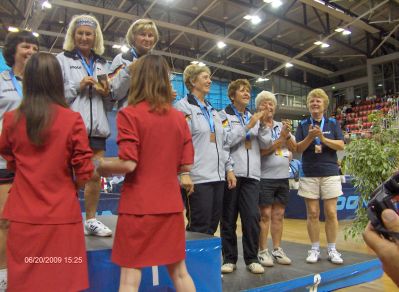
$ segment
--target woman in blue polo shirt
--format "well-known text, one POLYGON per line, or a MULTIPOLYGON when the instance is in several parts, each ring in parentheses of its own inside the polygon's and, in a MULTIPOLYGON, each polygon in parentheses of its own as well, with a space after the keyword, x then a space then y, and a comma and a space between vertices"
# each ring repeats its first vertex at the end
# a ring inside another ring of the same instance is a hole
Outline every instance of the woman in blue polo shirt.
POLYGON ((300 179, 298 195, 304 197, 307 210, 307 225, 308 233, 312 246, 308 253, 306 260, 309 263, 315 263, 320 259, 319 224, 319 218, 320 212, 319 203, 319 199, 322 199, 324 203, 324 212, 326 219, 326 234, 328 245, 328 259, 335 264, 342 264, 343 260, 341 254, 337 251, 335 246, 338 229, 338 224, 336 207, 337 203, 337 197, 342 195, 342 189, 337 160, 337 150, 344 150, 344 145, 343 136, 338 122, 334 119, 325 117, 324 113, 327 108, 329 103, 329 99, 326 93, 321 89, 314 89, 308 94, 307 101, 307 105, 310 113, 310 117, 301 121, 296 132, 297 152, 302 153, 302 164, 304 175, 300 179))

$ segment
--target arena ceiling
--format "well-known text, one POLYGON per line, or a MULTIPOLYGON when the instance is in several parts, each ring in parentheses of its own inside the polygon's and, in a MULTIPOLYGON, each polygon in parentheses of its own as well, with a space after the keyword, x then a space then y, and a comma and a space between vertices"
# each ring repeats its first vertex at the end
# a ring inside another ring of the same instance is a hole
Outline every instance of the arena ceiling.
POLYGON ((269 78, 274 73, 302 83, 306 82, 311 86, 319 86, 348 80, 366 75, 366 59, 393 53, 399 49, 399 0, 228 0, 116 0, 112 1, 78 0, 50 0, 52 9, 42 9, 42 0, 0 0, 0 39, 3 43, 9 26, 23 28, 27 27, 39 33, 42 49, 57 52, 61 50, 67 25, 72 15, 86 13, 94 14, 99 20, 102 26, 106 43, 105 57, 111 59, 120 51, 112 45, 123 43, 125 34, 132 21, 145 17, 153 19, 159 28, 161 36, 154 52, 166 56, 176 71, 180 71, 193 60, 199 60, 209 65, 217 77, 224 79, 246 78, 254 80, 261 76, 269 78), (346 35, 334 30, 341 27, 351 33, 346 35), (221 40, 226 46, 220 49, 216 44, 221 40), (326 45, 315 44, 316 40, 326 45), (294 65, 287 69, 287 63, 294 65))

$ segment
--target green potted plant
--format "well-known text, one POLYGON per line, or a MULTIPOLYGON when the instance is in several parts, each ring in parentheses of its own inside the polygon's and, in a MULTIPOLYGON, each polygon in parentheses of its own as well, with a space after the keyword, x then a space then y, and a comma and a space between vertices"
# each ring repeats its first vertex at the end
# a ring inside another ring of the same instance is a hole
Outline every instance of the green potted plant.
POLYGON ((362 233, 368 221, 365 207, 370 198, 370 196, 375 189, 398 169, 399 147, 399 131, 397 123, 393 116, 384 116, 383 112, 378 111, 368 115, 368 120, 374 124, 371 129, 372 135, 368 138, 358 138, 351 141, 345 148, 345 157, 343 162, 343 166, 345 173, 353 177, 352 183, 354 187, 359 195, 359 201, 354 220, 345 230, 345 238, 356 238, 362 233))

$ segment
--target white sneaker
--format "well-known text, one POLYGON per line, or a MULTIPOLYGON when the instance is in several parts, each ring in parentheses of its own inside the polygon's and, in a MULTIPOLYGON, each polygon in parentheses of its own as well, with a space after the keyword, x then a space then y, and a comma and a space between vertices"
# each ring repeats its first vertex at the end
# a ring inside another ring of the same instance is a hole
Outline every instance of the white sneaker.
POLYGON ((221 268, 221 272, 224 274, 228 273, 232 273, 235 269, 236 271, 236 264, 230 263, 226 263, 224 264, 223 264, 221 268))
POLYGON ((306 262, 309 263, 317 263, 320 259, 320 251, 318 250, 312 249, 308 251, 308 257, 306 258, 306 262))
POLYGON ((341 254, 335 249, 333 249, 328 251, 328 260, 335 264, 343 264, 343 260, 341 254))
POLYGON ((257 256, 259 261, 259 262, 262 266, 271 267, 275 264, 274 263, 273 259, 268 250, 269 249, 264 249, 266 250, 259 251, 257 256))
POLYGON ((85 235, 90 235, 102 237, 107 237, 112 236, 112 230, 99 221, 95 218, 91 218, 93 219, 86 220, 84 224, 84 231, 85 235))
POLYGON ((278 248, 272 251, 271 253, 272 255, 279 264, 287 265, 291 264, 291 259, 287 257, 287 256, 281 247, 278 247, 278 248))
POLYGON ((262 265, 258 263, 254 262, 247 266, 247 268, 251 273, 256 274, 263 274, 265 270, 264 269, 262 265))

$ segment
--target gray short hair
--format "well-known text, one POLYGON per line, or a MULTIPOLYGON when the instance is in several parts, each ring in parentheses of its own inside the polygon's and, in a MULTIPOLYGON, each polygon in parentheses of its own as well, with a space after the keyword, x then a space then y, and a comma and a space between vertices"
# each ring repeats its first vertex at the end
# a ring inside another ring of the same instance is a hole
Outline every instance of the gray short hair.
POLYGON ((275 96, 272 92, 266 91, 262 91, 256 96, 255 101, 256 109, 258 109, 259 105, 264 101, 270 101, 275 105, 273 106, 277 106, 277 100, 275 96))

